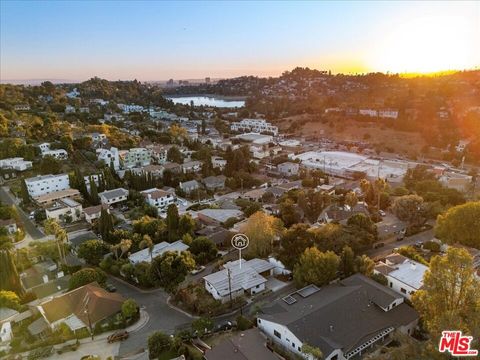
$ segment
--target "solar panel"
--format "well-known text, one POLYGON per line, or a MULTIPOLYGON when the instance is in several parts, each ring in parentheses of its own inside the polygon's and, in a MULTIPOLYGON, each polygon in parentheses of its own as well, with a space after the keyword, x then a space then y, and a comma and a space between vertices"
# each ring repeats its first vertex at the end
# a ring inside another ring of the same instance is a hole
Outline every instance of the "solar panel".
POLYGON ((288 295, 281 299, 285 302, 289 305, 290 305, 296 302, 297 300, 293 297, 289 295, 288 295))
POLYGON ((307 285, 307 286, 297 291, 298 294, 304 298, 305 298, 319 291, 321 289, 316 286, 312 284, 311 285, 307 285))

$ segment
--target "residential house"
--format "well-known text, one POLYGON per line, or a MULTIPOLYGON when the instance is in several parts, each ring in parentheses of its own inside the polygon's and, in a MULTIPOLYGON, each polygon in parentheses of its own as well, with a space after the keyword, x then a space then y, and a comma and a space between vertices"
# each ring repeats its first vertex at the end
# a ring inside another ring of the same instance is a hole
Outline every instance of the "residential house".
POLYGON ((85 242, 89 240, 101 240, 97 236, 96 234, 91 231, 90 231, 79 234, 75 234, 69 233, 68 236, 68 243, 72 252, 72 253, 76 254, 79 246, 85 242))
POLYGON ((18 229, 17 226, 15 219, 4 219, 6 220, 0 219, 0 228, 4 228, 9 233, 7 234, 12 234, 16 233, 18 229))
POLYGON ((156 145, 152 146, 148 146, 148 148, 151 152, 151 155, 154 160, 159 164, 163 164, 163 163, 167 162, 167 155, 168 151, 171 146, 163 145, 156 145))
POLYGON ((423 278, 425 273, 428 269, 428 267, 416 261, 410 259, 399 254, 394 253, 387 256, 384 262, 382 261, 377 263, 374 269, 374 274, 381 274, 386 277, 389 287, 396 292, 410 300, 414 292, 415 292, 422 288, 423 284, 423 278))
POLYGON ((109 190, 99 193, 100 200, 102 204, 111 205, 122 202, 126 201, 128 197, 129 191, 123 188, 117 188, 115 189, 109 190))
POLYGON ((151 255, 149 249, 147 248, 141 250, 129 255, 129 261, 133 264, 141 263, 142 262, 146 262, 150 263, 152 259, 162 255, 167 251, 179 253, 189 250, 189 246, 185 244, 180 240, 172 243, 164 242, 159 243, 154 245, 151 255))
POLYGON ((141 191, 141 193, 144 197, 146 202, 151 206, 156 207, 159 211, 164 210, 170 205, 175 203, 176 198, 175 195, 169 192, 155 188, 152 188, 147 190, 141 191))
POLYGON ((46 151, 49 151, 50 149, 51 144, 47 142, 43 143, 42 143, 38 145, 39 148, 42 154, 46 151))
POLYGON ((110 166, 113 162, 113 166, 115 170, 119 170, 120 168, 120 161, 119 152, 117 148, 115 147, 111 147, 110 150, 106 149, 97 149, 97 158, 99 161, 103 161, 106 165, 110 166))
POLYGON ((297 176, 300 168, 299 163, 287 162, 285 162, 278 165, 277 164, 277 169, 280 174, 288 177, 291 176, 297 176))
POLYGON ((368 109, 359 109, 359 115, 367 116, 372 117, 377 117, 378 115, 378 111, 374 109, 370 109, 366 108, 368 109))
POLYGON ((306 357, 301 348, 305 343, 309 345, 320 349, 325 360, 342 360, 359 358, 378 344, 387 344, 391 341, 393 333, 397 331, 406 334, 412 334, 418 322, 419 317, 416 311, 404 302, 405 298, 392 290, 383 286, 371 279, 360 274, 356 274, 350 277, 320 289, 313 285, 308 286, 273 302, 270 306, 262 309, 262 313, 258 314, 257 321, 258 328, 274 343, 283 349, 297 356, 306 357))
POLYGON ((182 167, 180 164, 173 162, 167 162, 163 164, 164 170, 164 171, 168 171, 172 173, 173 174, 180 174, 182 171, 182 167))
POLYGON ((17 158, 8 158, 0 160, 0 169, 12 169, 18 171, 24 171, 28 169, 32 168, 32 162, 30 161, 25 161, 24 158, 20 157, 15 157, 17 158))
POLYGON ((227 162, 226 160, 220 157, 216 156, 212 156, 211 159, 212 164, 213 168, 218 169, 222 171, 225 169, 227 162))
POLYGON ((93 206, 83 209, 83 212, 85 216, 85 220, 89 223, 91 224, 97 219, 101 216, 101 212, 103 208, 104 209, 109 213, 110 213, 108 205, 104 204, 100 204, 102 205, 93 206))
POLYGON ((82 205, 74 200, 67 198, 56 201, 50 207, 46 208, 46 215, 47 219, 53 219, 57 221, 70 222, 75 222, 80 220, 82 215, 82 205))
POLYGON ((233 218, 240 219, 244 217, 244 213, 240 210, 232 209, 202 209, 197 212, 198 220, 207 225, 219 225, 226 222, 228 219, 233 218))
POLYGON ((369 216, 368 206, 363 202, 358 202, 352 209, 347 205, 340 206, 336 204, 332 204, 322 211, 317 220, 320 223, 330 223, 334 221, 343 223, 347 221, 350 217, 356 214, 361 213, 369 216))
POLYGON ((179 187, 184 193, 188 194, 190 194, 194 191, 200 188, 200 184, 196 180, 193 180, 185 182, 181 182, 179 183, 179 187))
POLYGON ((204 355, 204 360, 280 360, 281 358, 271 351, 266 345, 266 338, 257 328, 253 328, 222 340, 216 345, 206 351, 204 355))
POLYGON ((200 171, 202 167, 202 162, 200 161, 189 161, 182 164, 181 165, 183 173, 187 173, 196 172, 200 171))
POLYGON ((37 305, 37 309, 42 316, 39 320, 42 320, 44 329, 55 330, 59 324, 65 323, 72 331, 74 331, 91 326, 93 327, 99 322, 111 317, 121 311, 122 304, 125 300, 120 294, 107 292, 95 282, 78 288, 37 305))
POLYGON ((224 269, 206 276, 202 278, 205 282, 205 289, 216 299, 224 303, 230 300, 246 294, 250 295, 254 295, 267 289, 265 285, 267 281, 266 277, 271 276, 274 265, 265 260, 256 258, 247 261, 243 259, 224 263, 224 269))
POLYGON ((68 154, 66 150, 62 149, 56 149, 52 150, 47 150, 42 152, 42 157, 50 156, 53 157, 58 160, 64 160, 68 159, 68 154))
POLYGON ((378 117, 382 118, 397 119, 399 114, 398 110, 394 109, 380 109, 378 112, 378 117))
POLYGON ((225 184, 226 178, 223 174, 218 176, 210 176, 203 179, 202 180, 203 184, 205 185, 206 189, 211 191, 220 190, 225 188, 225 184))
POLYGON ((51 260, 48 260, 35 264, 20 274, 20 279, 23 287, 26 291, 34 293, 39 300, 49 296, 60 293, 68 289, 68 283, 71 275, 65 275, 64 272, 59 270, 57 264, 51 260))
POLYGON ((29 111, 31 108, 29 104, 17 104, 15 105, 14 106, 14 110, 17 111, 29 111))

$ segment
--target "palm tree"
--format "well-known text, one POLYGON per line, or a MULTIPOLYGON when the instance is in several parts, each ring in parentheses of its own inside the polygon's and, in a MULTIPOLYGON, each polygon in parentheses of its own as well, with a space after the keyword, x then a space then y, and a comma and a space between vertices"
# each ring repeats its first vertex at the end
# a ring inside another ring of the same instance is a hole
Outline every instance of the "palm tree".
POLYGON ((45 220, 44 226, 46 234, 50 235, 54 235, 56 242, 60 260, 65 264, 66 263, 65 244, 68 238, 66 231, 60 226, 56 220, 52 219, 45 220))
POLYGON ((150 257, 152 263, 153 260, 153 254, 154 244, 152 240, 149 235, 148 236, 147 234, 143 236, 143 240, 141 241, 139 245, 141 249, 148 248, 148 250, 150 257))

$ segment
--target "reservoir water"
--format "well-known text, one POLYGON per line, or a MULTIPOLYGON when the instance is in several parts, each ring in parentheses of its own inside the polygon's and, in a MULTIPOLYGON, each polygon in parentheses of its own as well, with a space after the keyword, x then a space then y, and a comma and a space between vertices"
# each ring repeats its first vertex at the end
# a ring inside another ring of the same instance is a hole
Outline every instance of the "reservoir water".
POLYGON ((168 97, 165 98, 172 100, 175 104, 176 103, 187 105, 191 104, 192 100, 195 106, 207 106, 229 108, 242 107, 246 104, 244 100, 231 100, 227 98, 223 98, 212 96, 190 96, 168 97))

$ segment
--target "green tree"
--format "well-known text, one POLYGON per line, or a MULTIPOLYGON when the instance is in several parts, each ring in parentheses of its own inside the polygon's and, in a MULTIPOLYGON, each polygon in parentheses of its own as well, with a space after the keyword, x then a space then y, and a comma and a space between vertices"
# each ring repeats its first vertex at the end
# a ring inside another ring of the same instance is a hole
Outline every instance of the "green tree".
POLYGON ((443 329, 452 328, 465 330, 468 334, 478 338, 480 330, 478 326, 480 322, 480 294, 473 264, 473 259, 466 250, 450 246, 445 256, 434 256, 430 262, 430 267, 424 275, 423 287, 412 295, 412 299, 414 306, 420 314, 427 328, 434 337, 438 339, 443 329))
POLYGON ((31 203, 31 199, 29 194, 28 191, 26 184, 24 180, 21 181, 21 186, 20 193, 23 203, 23 204, 28 205, 31 203))
POLYGON ((324 359, 323 358, 323 354, 321 350, 317 347, 312 346, 305 342, 304 342, 301 348, 302 353, 306 354, 310 360, 313 356, 313 359, 318 360, 324 359))
POLYGON ((84 268, 71 275, 69 282, 69 291, 88 284, 93 282, 97 282, 100 286, 104 286, 106 282, 107 277, 105 273, 101 270, 92 268, 84 268))
POLYGON ((293 270, 300 257, 306 249, 314 245, 314 234, 309 229, 310 227, 306 224, 295 224, 284 232, 280 241, 280 248, 278 251, 278 258, 288 269, 293 270))
POLYGON ((89 199, 91 204, 94 205, 99 205, 100 203, 100 199, 98 195, 98 191, 97 186, 93 178, 91 176, 89 180, 90 190, 89 199))
POLYGON ((178 227, 179 237, 183 237, 185 234, 194 235, 194 233, 196 225, 195 221, 191 216, 190 214, 185 214, 180 217, 178 227))
POLYGON ((131 318, 137 314, 139 310, 139 308, 135 300, 133 299, 128 299, 123 302, 121 309, 123 317, 127 319, 131 318))
POLYGON ((360 273, 366 276, 372 276, 375 265, 374 261, 366 255, 360 255, 362 256, 357 256, 355 259, 355 271, 360 273))
POLYGON ((148 337, 148 343, 149 357, 152 359, 158 359, 161 354, 171 349, 172 345, 172 340, 170 336, 160 331, 156 331, 148 337))
POLYGON ((281 234, 283 230, 283 226, 280 220, 274 216, 268 215, 261 211, 258 211, 249 217, 246 223, 242 227, 242 232, 246 234, 250 241, 248 249, 248 253, 256 257, 267 257, 272 251, 274 242, 281 234))
POLYGON ((92 239, 84 242, 78 247, 77 255, 88 263, 97 266, 102 260, 104 255, 108 252, 109 248, 103 241, 96 239, 92 239))
POLYGON ((472 202, 450 208, 445 214, 438 216, 435 232, 436 236, 441 239, 450 244, 458 243, 475 248, 480 249, 480 201, 472 202))
POLYGON ((392 210, 395 215, 401 220, 407 222, 410 226, 422 224, 425 220, 425 209, 424 202, 423 198, 417 195, 406 195, 395 199, 395 200, 392 206, 392 210))
POLYGON ((139 245, 140 249, 143 249, 148 248, 148 252, 150 257, 150 263, 153 259, 153 256, 154 244, 150 236, 146 234, 144 234, 142 240, 139 245))
POLYGON ((161 256, 154 258, 149 271, 151 279, 160 286, 161 286, 167 291, 171 292, 175 290, 180 283, 184 281, 186 274, 195 268, 195 261, 189 252, 183 252, 180 254, 168 251, 161 256))
POLYGON ((214 326, 214 322, 210 318, 204 317, 200 317, 192 322, 192 329, 196 330, 200 337, 207 333, 207 332, 212 330, 214 326))
POLYGON ((112 238, 112 233, 114 229, 113 226, 113 221, 112 217, 107 210, 102 208, 100 216, 98 222, 98 230, 102 239, 105 241, 110 242, 112 238))
POLYGON ((353 211, 354 207, 356 206, 358 202, 358 198, 355 193, 356 192, 350 191, 345 195, 345 204, 349 206, 351 211, 353 211))
POLYGON ((353 250, 348 246, 344 246, 340 255, 340 271, 347 277, 353 274, 355 270, 355 256, 353 250))
POLYGON ((182 164, 183 162, 183 155, 178 148, 179 147, 173 146, 167 151, 167 159, 168 161, 177 163, 182 164))
POLYGON ((208 238, 204 236, 195 238, 191 243, 189 250, 194 256, 197 264, 203 265, 211 261, 216 258, 217 254, 217 249, 215 244, 208 238))
POLYGON ((0 308, 5 307, 5 308, 9 308, 14 310, 18 310, 20 307, 20 299, 16 293, 12 291, 4 290, 0 290, 0 308))
POLYGON ((339 269, 340 259, 334 252, 328 251, 324 253, 319 251, 316 247, 312 247, 305 250, 294 270, 294 280, 297 287, 303 287, 310 284, 314 284, 318 286, 322 286, 327 284, 336 278, 338 269, 339 269))
POLYGON ((397 251, 397 253, 409 258, 413 260, 428 266, 428 262, 421 256, 413 246, 402 246, 404 247, 400 247, 397 251))
POLYGON ((66 255, 65 244, 68 239, 67 233, 58 223, 55 219, 47 219, 44 223, 44 228, 46 234, 55 236, 55 240, 59 254, 59 258, 62 263, 66 264, 66 255))
POLYGON ((62 166, 61 162, 52 156, 46 156, 41 160, 40 165, 40 170, 41 174, 59 174, 61 171, 62 166))
POLYGON ((168 206, 167 211, 166 223, 167 225, 168 240, 169 242, 173 242, 179 240, 180 236, 179 231, 178 233, 180 217, 179 219, 178 209, 176 205, 172 204, 168 206))

